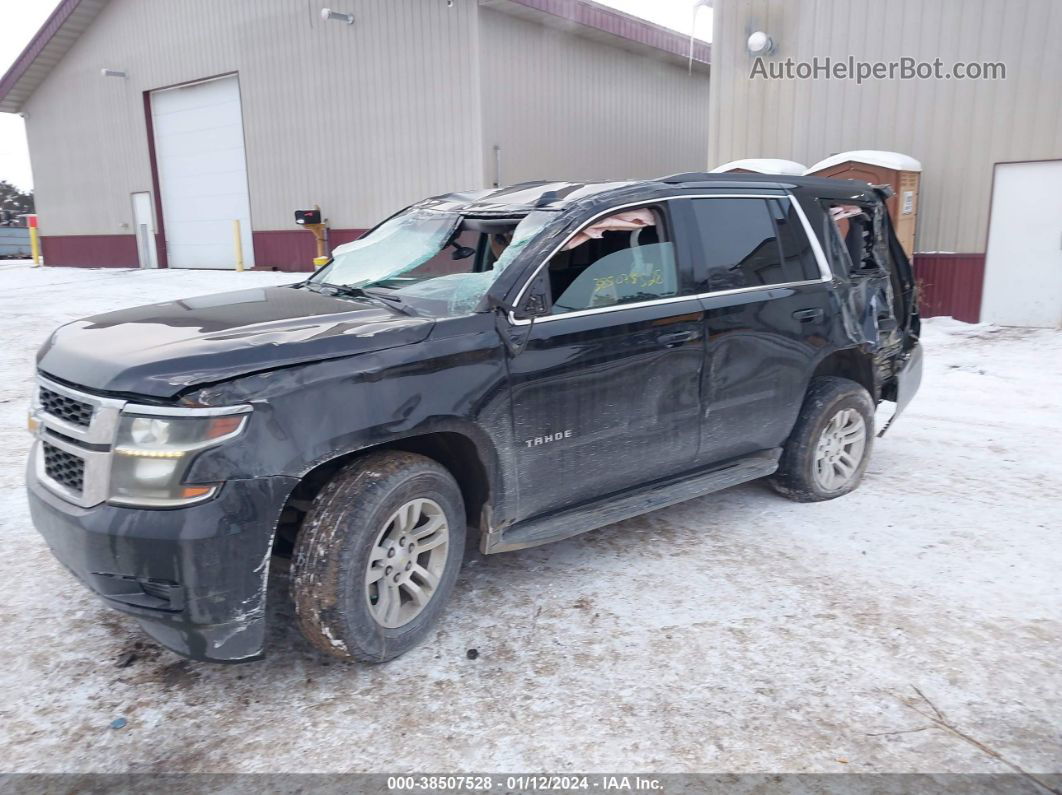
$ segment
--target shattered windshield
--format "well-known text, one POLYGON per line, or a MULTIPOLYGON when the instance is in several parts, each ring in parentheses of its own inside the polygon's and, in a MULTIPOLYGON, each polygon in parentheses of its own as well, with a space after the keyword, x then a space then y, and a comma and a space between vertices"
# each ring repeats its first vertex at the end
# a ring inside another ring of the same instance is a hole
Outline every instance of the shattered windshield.
POLYGON ((492 284, 512 263, 519 253, 556 214, 549 212, 533 212, 522 218, 477 219, 452 212, 414 209, 396 215, 364 237, 334 249, 332 262, 316 274, 311 281, 332 285, 387 290, 386 297, 399 299, 430 315, 453 316, 472 312, 492 284))

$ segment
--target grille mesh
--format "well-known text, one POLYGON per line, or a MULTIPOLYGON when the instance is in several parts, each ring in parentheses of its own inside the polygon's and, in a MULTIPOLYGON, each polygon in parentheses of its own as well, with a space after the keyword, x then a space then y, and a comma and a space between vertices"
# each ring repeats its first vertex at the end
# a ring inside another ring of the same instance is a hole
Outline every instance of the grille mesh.
POLYGON ((45 471, 50 478, 68 488, 79 493, 83 490, 85 461, 80 457, 57 448, 45 442, 43 444, 45 471))
POLYGON ((72 424, 85 427, 90 425, 93 414, 93 405, 54 392, 42 386, 40 390, 40 402, 44 411, 49 414, 72 424))

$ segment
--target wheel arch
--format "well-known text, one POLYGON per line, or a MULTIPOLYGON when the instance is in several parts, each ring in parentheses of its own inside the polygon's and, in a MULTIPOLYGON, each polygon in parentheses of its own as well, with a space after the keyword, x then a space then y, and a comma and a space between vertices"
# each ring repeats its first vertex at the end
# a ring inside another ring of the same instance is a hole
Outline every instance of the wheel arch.
POLYGON ((873 357, 862 349, 854 347, 832 351, 820 360, 811 374, 808 385, 817 377, 830 376, 845 378, 861 385, 867 390, 875 404, 881 400, 880 385, 877 379, 873 357))
POLYGON ((290 552, 304 517, 317 493, 329 482, 337 471, 352 461, 371 452, 390 450, 419 454, 435 461, 447 469, 454 478, 461 492, 470 530, 480 530, 484 512, 500 495, 498 463, 493 445, 464 428, 442 426, 391 438, 337 453, 323 460, 316 461, 303 472, 298 483, 290 493, 281 514, 273 545, 274 553, 284 555, 290 552))

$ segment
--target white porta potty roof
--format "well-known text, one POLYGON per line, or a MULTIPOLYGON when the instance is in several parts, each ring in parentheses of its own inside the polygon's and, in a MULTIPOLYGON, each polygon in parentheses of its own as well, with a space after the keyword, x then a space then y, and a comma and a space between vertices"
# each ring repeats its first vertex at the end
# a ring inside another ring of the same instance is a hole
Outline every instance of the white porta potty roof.
POLYGON ((855 150, 835 154, 820 161, 802 173, 811 174, 845 162, 851 161, 869 164, 900 171, 913 171, 922 172, 922 166, 920 161, 908 155, 896 152, 875 150, 855 150))
POLYGON ((727 172, 737 169, 743 169, 748 171, 766 174, 789 175, 803 175, 807 168, 802 164, 790 160, 780 159, 758 158, 760 159, 742 159, 729 162, 712 169, 709 173, 720 173, 727 172))

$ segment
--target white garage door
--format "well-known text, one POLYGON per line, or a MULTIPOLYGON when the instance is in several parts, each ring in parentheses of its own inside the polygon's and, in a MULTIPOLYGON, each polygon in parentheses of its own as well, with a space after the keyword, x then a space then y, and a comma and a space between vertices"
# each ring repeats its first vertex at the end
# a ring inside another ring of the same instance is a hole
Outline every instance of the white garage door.
POLYGON ((151 93, 151 104, 168 261, 170 268, 234 268, 236 263, 233 220, 240 220, 244 259, 247 268, 253 266, 250 212, 239 84, 235 75, 151 93))
POLYGON ((981 317, 982 321, 1005 325, 1039 327, 1062 327, 1062 191, 1062 161, 998 164, 995 172, 981 317))

